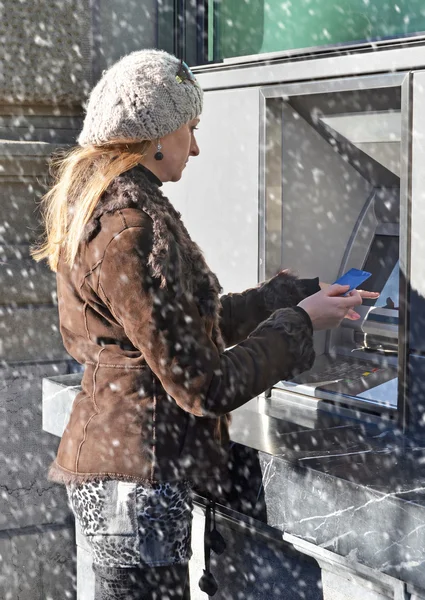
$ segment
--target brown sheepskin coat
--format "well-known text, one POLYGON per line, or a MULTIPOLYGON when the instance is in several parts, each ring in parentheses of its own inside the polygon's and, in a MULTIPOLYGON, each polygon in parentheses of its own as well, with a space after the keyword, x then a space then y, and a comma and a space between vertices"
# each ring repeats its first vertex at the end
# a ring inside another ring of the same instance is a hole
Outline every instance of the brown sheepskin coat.
POLYGON ((227 414, 278 382, 311 367, 314 358, 311 322, 302 308, 292 308, 305 296, 318 290, 317 280, 299 280, 284 272, 260 286, 239 294, 230 294, 220 298, 220 286, 216 277, 209 269, 199 248, 191 239, 178 213, 164 196, 151 173, 140 166, 118 177, 103 196, 85 231, 73 269, 60 260, 57 277, 61 333, 67 350, 76 360, 85 365, 81 391, 74 402, 71 416, 50 472, 51 479, 64 482, 111 478, 142 482, 187 479, 197 482, 210 478, 220 478, 226 462, 226 447, 229 439, 227 414))

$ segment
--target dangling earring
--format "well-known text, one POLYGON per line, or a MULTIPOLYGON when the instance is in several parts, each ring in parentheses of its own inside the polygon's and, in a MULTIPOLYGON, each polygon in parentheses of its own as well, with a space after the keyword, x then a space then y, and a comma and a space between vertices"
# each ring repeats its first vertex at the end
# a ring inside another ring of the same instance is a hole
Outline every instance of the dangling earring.
POLYGON ((161 152, 162 146, 160 142, 161 141, 158 141, 157 146, 157 151, 154 156, 154 159, 158 161, 161 161, 163 158, 163 153, 161 152))

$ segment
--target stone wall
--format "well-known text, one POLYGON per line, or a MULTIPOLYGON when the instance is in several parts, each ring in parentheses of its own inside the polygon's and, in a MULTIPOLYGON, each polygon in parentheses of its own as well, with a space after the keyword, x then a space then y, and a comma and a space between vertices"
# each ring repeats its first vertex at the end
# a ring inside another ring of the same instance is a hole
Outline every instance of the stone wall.
POLYGON ((60 486, 50 483, 46 477, 47 469, 55 454, 58 440, 41 430, 41 375, 35 368, 27 367, 21 371, 17 369, 6 378, 0 379, 0 461, 1 467, 0 502, 0 599, 5 600, 73 600, 76 587, 74 527, 71 515, 67 506, 65 490, 60 486))
POLYGON ((30 248, 39 234, 37 204, 46 189, 49 156, 57 149, 72 144, 81 125, 82 103, 90 87, 91 75, 90 46, 90 16, 88 0, 1 0, 0 5, 0 43, 4 52, 0 60, 0 421, 1 492, 0 497, 0 597, 6 600, 58 600, 75 597, 75 560, 73 519, 67 506, 65 490, 47 480, 47 469, 56 452, 57 440, 41 430, 41 380, 44 375, 67 372, 70 364, 59 335, 54 274, 43 264, 36 264, 30 257, 30 248))
POLYGON ((31 362, 44 363, 67 359, 59 337, 55 300, 55 278, 45 265, 36 265, 29 256, 30 248, 40 233, 37 216, 37 204, 46 189, 49 158, 54 151, 74 143, 76 132, 81 128, 82 104, 91 86, 91 21, 90 0, 1 0, 0 5, 0 42, 4 51, 0 61, 0 258, 3 267, 0 271, 0 363, 4 368, 11 364, 31 362))
POLYGON ((91 71, 90 46, 91 17, 89 7, 89 0, 1 0, 0 5, 0 40, 5 52, 0 62, 0 103, 40 104, 50 106, 54 104, 81 104, 90 86, 91 71))
POLYGON ((30 256, 30 248, 40 233, 37 204, 46 190, 49 157, 54 151, 73 143, 82 119, 82 102, 90 84, 89 30, 90 22, 87 4, 78 0, 67 2, 34 0, 23 2, 0 2, 0 40, 5 52, 0 61, 0 421, 1 492, 0 497, 0 598, 7 600, 57 600, 75 597, 75 559, 73 519, 67 505, 65 490, 47 480, 47 469, 57 450, 57 440, 41 430, 41 380, 46 374, 67 373, 71 364, 62 344, 58 327, 55 278, 46 265, 35 263, 30 256))
MULTIPOLYGON (((63 348, 58 327, 55 277, 45 264, 35 263, 30 256, 30 249, 40 233, 37 217, 37 204, 45 190, 48 156, 62 144, 40 141, 44 137, 53 137, 45 123, 41 128, 36 127, 38 117, 22 112, 19 116, 11 114, 7 107, 0 108, 0 337, 0 366, 3 379, 16 364, 36 363, 41 364, 61 362, 69 358, 63 348), (32 141, 23 141, 27 131, 32 137, 32 141), (4 139, 6 135, 10 138, 20 136, 19 140, 4 139), (14 122, 22 126, 13 128, 14 122)), ((62 135, 55 129, 58 138, 62 135)))

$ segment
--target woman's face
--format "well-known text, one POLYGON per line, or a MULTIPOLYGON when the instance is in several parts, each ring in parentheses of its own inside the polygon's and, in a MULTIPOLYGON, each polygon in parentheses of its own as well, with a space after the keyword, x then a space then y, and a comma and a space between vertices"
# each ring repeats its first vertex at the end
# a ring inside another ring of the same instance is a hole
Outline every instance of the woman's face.
POLYGON ((176 182, 180 180, 183 171, 190 157, 199 155, 199 148, 196 141, 195 132, 200 119, 196 118, 187 123, 174 132, 163 137, 160 141, 162 148, 163 159, 160 161, 155 160, 154 156, 157 151, 157 147, 155 143, 142 163, 148 168, 163 182, 176 182))

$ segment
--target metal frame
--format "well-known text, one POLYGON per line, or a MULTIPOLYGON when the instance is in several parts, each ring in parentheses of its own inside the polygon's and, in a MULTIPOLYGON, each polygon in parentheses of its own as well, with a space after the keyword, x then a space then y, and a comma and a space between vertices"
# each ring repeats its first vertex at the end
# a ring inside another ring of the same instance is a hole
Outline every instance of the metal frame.
POLYGON ((174 20, 175 52, 176 56, 181 59, 186 60, 186 0, 174 0, 174 20))
POLYGON ((238 65, 265 60, 269 61, 289 58, 294 59, 299 57, 304 58, 309 55, 325 54, 329 55, 344 52, 354 53, 363 50, 374 50, 391 46, 407 45, 420 42, 425 40, 425 32, 411 33, 408 36, 400 35, 366 41, 358 40, 325 45, 291 49, 266 53, 224 58, 222 63, 232 65, 238 65))
POLYGON ((376 74, 392 74, 398 71, 406 72, 413 69, 420 69, 425 67, 425 44, 421 43, 413 47, 404 47, 387 48, 377 51, 368 50, 334 56, 321 56, 314 55, 308 58, 304 57, 303 60, 290 60, 270 63, 266 61, 260 62, 253 65, 228 65, 218 64, 195 68, 200 83, 205 91, 280 84, 293 84, 293 82, 308 82, 355 76, 376 76, 376 74))
MULTIPOLYGON (((401 87, 401 116, 402 120, 400 209, 400 315, 399 338, 399 391, 397 405, 397 417, 401 426, 405 428, 409 418, 405 386, 407 374, 408 336, 409 317, 408 298, 410 263, 411 164, 411 160, 412 76, 407 72, 368 75, 325 80, 276 85, 259 88, 260 116, 259 145, 259 257, 258 272, 260 281, 265 279, 266 239, 265 233, 266 221, 266 200, 265 177, 266 171, 265 158, 266 130, 266 108, 267 100, 273 98, 288 98, 295 95, 307 95, 348 91, 355 91, 359 89, 375 89, 397 87, 401 87)), ((368 402, 364 400, 364 406, 367 411, 368 402)))
POLYGON ((408 429, 411 411, 410 405, 411 401, 410 396, 407 392, 409 355, 410 305, 409 299, 410 281, 411 247, 412 177, 412 152, 413 110, 413 74, 409 73, 402 84, 401 107, 402 131, 400 152, 401 156, 400 199, 400 276, 399 334, 398 363, 399 380, 398 395, 399 400, 397 408, 400 414, 399 422, 404 432, 408 429))
POLYGON ((207 0, 196 0, 196 64, 202 64, 208 61, 208 24, 209 20, 208 9, 208 4, 207 0))
POLYGON ((372 75, 361 77, 347 77, 343 79, 334 79, 264 87, 259 88, 260 116, 259 139, 259 267, 258 271, 260 280, 264 279, 265 273, 265 218, 266 214, 265 181, 265 154, 264 150, 266 139, 266 103, 269 98, 283 98, 298 95, 309 95, 323 93, 334 93, 346 91, 354 91, 362 87, 366 89, 375 89, 391 87, 401 87, 408 74, 403 72, 380 75, 372 75))

